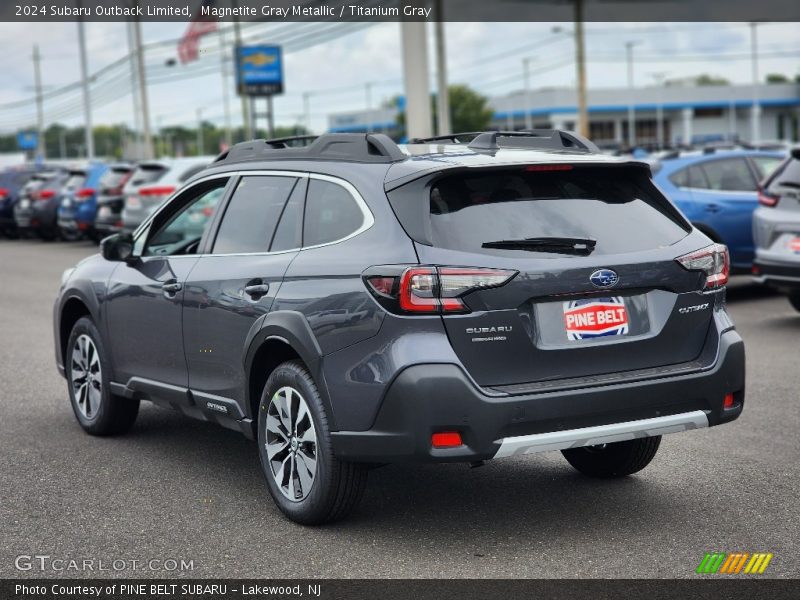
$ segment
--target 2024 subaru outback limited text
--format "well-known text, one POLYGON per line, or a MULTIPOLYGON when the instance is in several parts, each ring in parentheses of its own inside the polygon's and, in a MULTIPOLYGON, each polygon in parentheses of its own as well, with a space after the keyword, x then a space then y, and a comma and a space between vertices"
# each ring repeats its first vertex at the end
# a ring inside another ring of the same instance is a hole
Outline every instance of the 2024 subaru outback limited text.
POLYGON ((92 435, 120 434, 132 426, 142 399, 238 430, 256 441, 269 492, 281 510, 294 521, 316 524, 342 517, 358 502, 370 465, 403 461, 470 462, 547 450, 561 450, 571 465, 591 477, 625 476, 646 467, 656 452, 663 434, 721 424, 739 417, 744 402, 744 347, 725 308, 728 252, 691 226, 653 184, 646 164, 597 154, 592 143, 569 132, 496 133, 417 140, 402 147, 380 134, 326 134, 299 148, 293 140, 259 140, 236 145, 182 187, 134 232, 105 238, 100 252, 67 271, 55 306, 56 353, 78 422, 92 435))

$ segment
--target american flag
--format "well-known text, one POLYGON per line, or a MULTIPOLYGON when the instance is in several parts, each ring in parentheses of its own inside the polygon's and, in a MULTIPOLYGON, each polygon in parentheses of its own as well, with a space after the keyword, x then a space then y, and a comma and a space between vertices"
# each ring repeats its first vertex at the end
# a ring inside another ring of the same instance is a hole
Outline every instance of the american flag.
MULTIPOLYGON (((190 22, 185 32, 178 45, 178 54, 180 62, 184 64, 197 60, 199 57, 199 41, 201 37, 217 30, 217 22, 213 20, 203 20, 198 10, 198 16, 190 22)), ((201 5, 209 5, 213 4, 214 0, 204 0, 201 5)))

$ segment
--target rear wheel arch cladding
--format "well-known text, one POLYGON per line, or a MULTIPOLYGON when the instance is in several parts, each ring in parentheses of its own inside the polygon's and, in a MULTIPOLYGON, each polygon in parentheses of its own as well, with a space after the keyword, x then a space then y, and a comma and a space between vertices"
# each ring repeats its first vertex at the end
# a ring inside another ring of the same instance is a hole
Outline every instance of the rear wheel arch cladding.
POLYGON ((244 359, 248 385, 246 391, 247 395, 244 410, 256 423, 257 410, 265 384, 272 370, 286 360, 300 360, 306 367, 314 380, 326 411, 331 431, 336 430, 334 413, 322 367, 323 358, 321 349, 304 315, 296 311, 276 311, 267 315, 263 320, 260 328, 251 338, 244 359), (280 350, 282 355, 275 357, 269 357, 269 348, 280 350), (262 364, 268 372, 255 372, 262 364), (266 363, 259 361, 264 358, 266 363))

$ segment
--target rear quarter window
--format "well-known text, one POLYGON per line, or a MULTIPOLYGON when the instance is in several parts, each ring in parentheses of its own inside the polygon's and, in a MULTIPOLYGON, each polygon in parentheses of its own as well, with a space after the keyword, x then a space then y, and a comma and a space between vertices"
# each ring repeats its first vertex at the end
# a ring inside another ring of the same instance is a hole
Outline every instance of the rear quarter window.
POLYGON ((340 240, 356 232, 364 222, 364 214, 352 194, 343 186, 329 181, 312 178, 309 182, 306 201, 303 231, 303 246, 313 246, 340 240))
POLYGON ((687 235, 691 229, 652 183, 645 169, 636 167, 578 167, 562 171, 490 170, 479 173, 461 173, 439 178, 417 192, 428 196, 421 201, 427 205, 420 215, 422 223, 413 223, 415 212, 400 204, 412 202, 407 190, 390 192, 390 200, 406 230, 417 241, 441 248, 478 253, 498 254, 519 253, 520 250, 484 248, 483 243, 534 238, 577 238, 597 241, 594 255, 645 250, 673 244, 687 235))

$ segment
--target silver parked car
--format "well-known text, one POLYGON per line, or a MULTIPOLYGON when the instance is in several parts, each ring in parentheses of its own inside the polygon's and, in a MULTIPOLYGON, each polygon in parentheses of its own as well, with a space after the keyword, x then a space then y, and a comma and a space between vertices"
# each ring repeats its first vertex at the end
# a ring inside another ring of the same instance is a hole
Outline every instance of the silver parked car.
POLYGON ((122 213, 123 231, 132 232, 143 221, 177 189, 186 181, 213 161, 216 156, 197 156, 186 158, 153 160, 140 162, 123 190, 125 201, 122 213))
POLYGON ((763 181, 759 191, 759 206, 754 214, 753 225, 756 258, 752 269, 755 280, 771 286, 788 295, 790 301, 794 308, 800 311, 800 148, 795 148, 788 159, 763 181))

